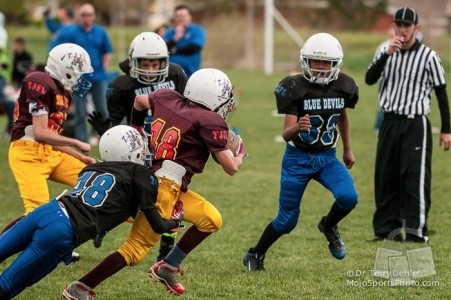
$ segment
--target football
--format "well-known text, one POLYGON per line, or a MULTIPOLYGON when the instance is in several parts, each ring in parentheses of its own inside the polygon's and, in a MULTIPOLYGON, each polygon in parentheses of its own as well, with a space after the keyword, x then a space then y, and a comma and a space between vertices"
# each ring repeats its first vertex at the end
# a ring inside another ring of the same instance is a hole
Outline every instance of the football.
MULTIPOLYGON (((232 130, 229 130, 228 135, 227 143, 227 147, 229 150, 231 156, 237 156, 241 143, 241 138, 235 134, 232 130)), ((213 152, 212 155, 212 156, 215 162, 218 163, 219 163, 216 158, 213 152)))
POLYGON ((228 134, 227 147, 233 154, 233 156, 237 156, 241 144, 241 140, 240 137, 235 134, 234 131, 230 130, 229 130, 228 134))

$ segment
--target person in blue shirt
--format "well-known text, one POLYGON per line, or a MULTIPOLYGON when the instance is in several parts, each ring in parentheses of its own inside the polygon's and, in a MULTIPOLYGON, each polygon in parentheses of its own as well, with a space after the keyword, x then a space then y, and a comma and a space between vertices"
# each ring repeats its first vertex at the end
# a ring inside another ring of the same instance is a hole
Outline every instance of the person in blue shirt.
POLYGON ((182 4, 174 7, 174 20, 175 26, 167 30, 163 37, 167 44, 170 54, 170 61, 179 65, 183 68, 188 77, 201 67, 201 53, 206 41, 206 33, 204 28, 200 25, 192 23, 191 9, 186 5, 182 4))
POLYGON ((43 14, 46 27, 51 34, 51 38, 49 42, 49 52, 55 45, 55 40, 60 30, 64 27, 73 24, 74 16, 73 8, 67 7, 65 8, 59 8, 57 11, 58 19, 56 20, 50 16, 50 8, 46 9, 43 14))
MULTIPOLYGON (((79 22, 75 24, 62 28, 55 40, 56 45, 64 43, 74 43, 84 48, 88 53, 91 59, 91 63, 94 70, 93 76, 90 79, 92 86, 90 91, 92 98, 95 110, 101 112, 104 117, 108 119, 108 113, 105 96, 106 92, 107 70, 111 61, 113 49, 111 41, 105 28, 95 23, 94 23, 96 15, 95 10, 92 4, 86 3, 81 5, 78 12, 79 22)), ((76 139, 86 142, 88 141, 88 137, 86 121, 87 117, 86 106, 86 101, 81 99, 76 99, 79 97, 74 97, 75 113, 75 119, 74 131, 76 139)))
MULTIPOLYGON (((15 104, 15 99, 11 99, 6 95, 4 91, 8 84, 6 79, 2 74, 4 66, 4 64, 0 62, 0 114, 5 113, 7 117, 7 123, 5 131, 5 133, 9 136, 12 128, 13 126, 13 116, 15 104)), ((1 131, 0 133, 0 137, 2 135, 1 131)), ((11 87, 13 90, 15 89, 11 87)))

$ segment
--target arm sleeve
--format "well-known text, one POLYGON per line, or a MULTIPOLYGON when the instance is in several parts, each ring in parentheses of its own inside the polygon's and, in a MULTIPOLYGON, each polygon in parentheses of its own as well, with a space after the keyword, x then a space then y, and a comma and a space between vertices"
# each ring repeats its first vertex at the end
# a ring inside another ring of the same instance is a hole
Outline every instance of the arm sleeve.
POLYGON ((188 45, 187 47, 181 48, 176 48, 176 49, 175 53, 180 54, 193 54, 199 52, 202 48, 202 47, 192 44, 194 45, 188 45))
POLYGON ((168 48, 170 52, 172 52, 172 48, 175 47, 176 43, 174 40, 171 40, 166 43, 168 48))
POLYGON ((155 233, 160 234, 167 232, 172 229, 176 228, 179 226, 179 222, 175 220, 167 220, 162 218, 159 213, 156 207, 150 209, 142 210, 148 221, 155 233))
POLYGON ((450 118, 450 112, 448 98, 446 87, 445 85, 441 85, 443 86, 435 87, 434 89, 437 99, 442 123, 441 126, 441 133, 451 133, 450 118))
POLYGON ((389 55, 385 54, 382 54, 380 58, 379 58, 371 64, 366 73, 365 78, 365 83, 369 85, 373 85, 374 84, 378 81, 380 77, 386 62, 389 56, 389 55))
POLYGON ((147 110, 138 111, 133 107, 132 107, 130 123, 131 125, 142 126, 144 125, 144 121, 146 116, 147 116, 147 110))
POLYGON ((52 34, 57 32, 57 31, 61 29, 62 26, 61 23, 59 23, 55 22, 52 18, 48 17, 49 18, 45 18, 45 23, 48 29, 52 34))

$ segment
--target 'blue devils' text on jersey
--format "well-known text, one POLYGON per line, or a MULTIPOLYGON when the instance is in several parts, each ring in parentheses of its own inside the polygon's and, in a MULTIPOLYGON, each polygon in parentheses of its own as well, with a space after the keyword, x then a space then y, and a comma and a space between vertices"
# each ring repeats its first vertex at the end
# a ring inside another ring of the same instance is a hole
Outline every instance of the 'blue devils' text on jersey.
POLYGON ((278 113, 295 115, 299 118, 307 114, 310 116, 311 128, 309 131, 303 131, 296 136, 292 142, 299 149, 308 152, 316 152, 335 147, 339 136, 337 128, 337 123, 343 109, 346 108, 354 108, 358 100, 358 87, 354 80, 344 73, 340 73, 337 79, 332 81, 328 85, 312 84, 300 74, 286 77, 278 84, 274 91, 277 104, 278 113))
POLYGON ((128 74, 129 70, 123 70, 127 73, 116 78, 109 84, 106 95, 107 103, 107 107, 109 112, 109 116, 114 125, 120 124, 125 116, 127 124, 130 124, 130 116, 134 100, 137 95, 147 95, 159 89, 171 89, 183 94, 187 79, 186 75, 181 67, 176 64, 170 63, 169 68, 169 73, 164 82, 153 84, 144 84, 139 82, 128 74))

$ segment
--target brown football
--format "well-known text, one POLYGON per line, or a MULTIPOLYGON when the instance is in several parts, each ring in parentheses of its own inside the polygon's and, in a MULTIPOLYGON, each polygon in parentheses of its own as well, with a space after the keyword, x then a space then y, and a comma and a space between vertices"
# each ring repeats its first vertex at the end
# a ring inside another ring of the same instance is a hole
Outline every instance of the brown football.
MULTIPOLYGON (((230 151, 230 154, 233 156, 237 156, 238 151, 240 146, 240 138, 231 130, 229 130, 228 135, 227 143, 227 147, 230 151)), ((212 155, 212 156, 215 161, 215 162, 219 163, 216 158, 213 152, 212 155)))
POLYGON ((233 156, 237 156, 240 145, 240 137, 235 134, 232 130, 229 130, 228 134, 227 147, 233 154, 233 156))

